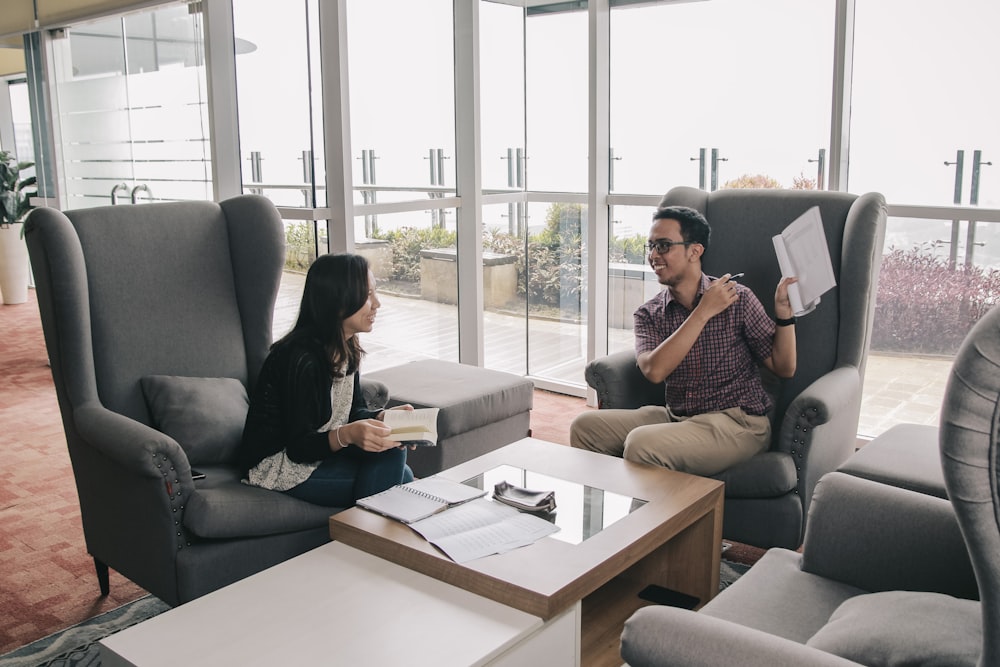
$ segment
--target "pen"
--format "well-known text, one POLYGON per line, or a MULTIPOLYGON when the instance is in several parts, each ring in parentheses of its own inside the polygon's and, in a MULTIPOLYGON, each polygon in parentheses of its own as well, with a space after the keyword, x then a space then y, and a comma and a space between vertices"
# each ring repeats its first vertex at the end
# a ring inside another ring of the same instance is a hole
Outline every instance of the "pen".
POLYGON ((730 276, 729 280, 734 280, 740 278, 741 278, 746 274, 743 272, 741 272, 730 276))

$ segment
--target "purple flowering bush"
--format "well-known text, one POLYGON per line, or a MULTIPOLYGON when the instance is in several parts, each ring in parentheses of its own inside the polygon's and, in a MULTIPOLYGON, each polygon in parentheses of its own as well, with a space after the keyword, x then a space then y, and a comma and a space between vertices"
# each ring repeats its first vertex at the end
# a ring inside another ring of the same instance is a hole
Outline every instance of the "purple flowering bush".
POLYGON ((1000 300, 1000 271, 973 266, 949 268, 947 262, 933 255, 927 248, 916 247, 908 250, 892 249, 883 257, 876 302, 871 349, 875 351, 917 354, 953 355, 972 326, 1000 300))

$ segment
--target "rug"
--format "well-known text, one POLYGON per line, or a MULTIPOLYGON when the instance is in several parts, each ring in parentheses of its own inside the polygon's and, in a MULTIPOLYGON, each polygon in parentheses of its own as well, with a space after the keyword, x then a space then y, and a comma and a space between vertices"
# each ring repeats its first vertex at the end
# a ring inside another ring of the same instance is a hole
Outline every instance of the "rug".
POLYGON ((100 665, 99 640, 152 617, 170 608, 167 604, 155 597, 147 595, 134 601, 14 650, 0 657, 0 667, 96 667, 100 665))
MULTIPOLYGON (((152 596, 147 595, 134 601, 14 650, 0 657, 0 667, 99 667, 101 663, 98 642, 103 638, 155 616, 170 608, 167 604, 152 596)), ((720 591, 729 586, 752 566, 722 559, 720 567, 720 591)))

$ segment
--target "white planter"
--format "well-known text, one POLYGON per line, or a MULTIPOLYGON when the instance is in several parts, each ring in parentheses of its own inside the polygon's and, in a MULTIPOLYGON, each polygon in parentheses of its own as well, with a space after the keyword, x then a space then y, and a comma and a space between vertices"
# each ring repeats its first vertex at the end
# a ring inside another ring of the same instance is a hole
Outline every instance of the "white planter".
POLYGON ((24 241, 20 236, 23 222, 6 226, 0 226, 0 291, 2 295, 4 304, 17 304, 26 302, 29 278, 29 265, 27 249, 24 241))

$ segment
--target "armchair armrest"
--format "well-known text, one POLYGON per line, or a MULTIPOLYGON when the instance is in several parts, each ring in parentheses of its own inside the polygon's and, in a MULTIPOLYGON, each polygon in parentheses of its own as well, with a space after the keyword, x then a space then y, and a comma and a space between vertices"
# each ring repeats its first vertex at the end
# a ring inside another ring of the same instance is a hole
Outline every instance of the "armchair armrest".
POLYGON ((375 380, 369 380, 362 377, 360 381, 361 387, 365 402, 369 410, 379 410, 384 409, 389 399, 388 388, 383 382, 375 380))
POLYGON ((978 588, 968 553, 953 508, 948 500, 838 472, 831 472, 818 485, 806 529, 801 570, 869 591, 910 590, 942 593, 968 599, 978 599, 978 588))
POLYGON ((143 587, 164 600, 178 600, 174 571, 177 552, 190 544, 184 524, 186 509, 195 489, 187 456, 176 440, 152 428, 91 401, 76 408, 73 413, 74 433, 67 429, 88 550, 99 561, 113 565, 117 571, 135 581, 144 581, 143 587))
POLYGON ((846 461, 855 448, 861 396, 861 381, 857 369, 852 366, 843 366, 821 376, 802 391, 789 405, 782 420, 776 448, 792 455, 798 469, 798 492, 803 500, 803 515, 808 515, 813 490, 820 478, 846 461))
POLYGON ((641 407, 647 405, 665 405, 664 384, 655 384, 646 379, 637 366, 635 354, 631 351, 622 351, 590 362, 585 368, 585 376, 587 384, 596 390, 599 408, 623 408, 628 409, 641 407))
POLYGON ((746 667, 772 667, 776 665, 808 665, 816 667, 858 667, 856 663, 793 641, 707 615, 677 608, 658 606, 639 609, 626 622, 621 640, 621 656, 632 667, 659 667, 666 664, 675 667, 715 667, 719 665, 736 664, 746 667))
POLYGON ((174 439, 151 427, 91 402, 82 405, 74 410, 74 422, 77 431, 86 443, 131 473, 141 477, 164 479, 164 467, 186 476, 190 482, 190 464, 186 454, 174 439))

